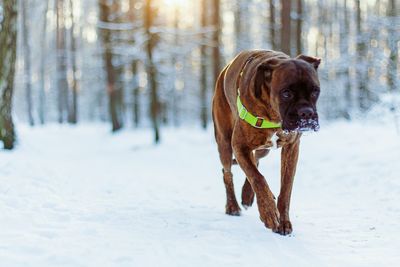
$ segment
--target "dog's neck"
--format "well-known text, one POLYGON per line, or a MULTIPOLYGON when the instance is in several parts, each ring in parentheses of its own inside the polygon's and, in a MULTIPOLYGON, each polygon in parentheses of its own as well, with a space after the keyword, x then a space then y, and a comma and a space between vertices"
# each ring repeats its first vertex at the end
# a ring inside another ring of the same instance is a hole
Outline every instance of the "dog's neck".
MULTIPOLYGON (((265 94, 265 97, 257 98, 251 90, 241 90, 238 88, 241 92, 240 93, 240 97, 242 102, 249 112, 255 116, 267 119, 269 121, 276 123, 281 123, 281 117, 279 111, 275 109, 271 98, 265 94)), ((268 83, 263 86, 270 86, 268 83)), ((263 90, 267 91, 267 88, 263 88, 263 90)))

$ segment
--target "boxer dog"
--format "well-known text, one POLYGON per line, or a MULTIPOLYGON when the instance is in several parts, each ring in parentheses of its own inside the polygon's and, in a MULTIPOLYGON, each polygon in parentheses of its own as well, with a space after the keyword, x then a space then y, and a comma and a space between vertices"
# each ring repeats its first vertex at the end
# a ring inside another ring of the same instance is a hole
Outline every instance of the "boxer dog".
POLYGON ((241 167, 247 177, 242 189, 242 204, 244 208, 250 207, 256 195, 261 222, 278 234, 286 235, 292 233, 292 227, 289 217, 290 200, 295 172, 298 158, 301 133, 308 130, 317 131, 319 127, 316 104, 320 91, 320 84, 318 79, 317 70, 321 60, 317 58, 301 55, 293 59, 281 52, 266 50, 253 50, 243 52, 236 56, 221 72, 217 81, 212 106, 212 112, 216 139, 220 158, 223 168, 223 178, 226 189, 227 200, 226 205, 226 213, 230 215, 240 215, 241 210, 235 197, 231 166, 236 163, 241 167), (264 177, 257 168, 259 159, 267 155, 273 146, 282 148, 281 155, 281 186, 276 206, 275 198, 264 177))

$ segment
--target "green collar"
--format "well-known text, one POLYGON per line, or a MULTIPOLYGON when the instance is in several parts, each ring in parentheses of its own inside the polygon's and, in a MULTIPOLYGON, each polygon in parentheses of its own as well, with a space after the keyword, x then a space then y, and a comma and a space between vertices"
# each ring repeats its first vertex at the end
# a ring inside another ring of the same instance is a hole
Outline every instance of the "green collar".
POLYGON ((281 124, 270 121, 264 118, 259 117, 255 116, 249 112, 248 111, 244 106, 241 101, 239 93, 239 89, 238 91, 237 102, 237 107, 239 115, 240 118, 245 121, 252 126, 256 128, 262 129, 279 128, 281 127, 281 124))

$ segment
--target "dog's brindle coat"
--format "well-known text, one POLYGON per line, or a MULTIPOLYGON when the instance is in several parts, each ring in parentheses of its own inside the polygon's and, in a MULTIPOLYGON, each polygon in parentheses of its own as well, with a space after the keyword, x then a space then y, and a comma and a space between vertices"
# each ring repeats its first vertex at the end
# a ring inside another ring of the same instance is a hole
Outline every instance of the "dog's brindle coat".
POLYGON ((232 215, 240 215, 240 209, 235 196, 231 170, 232 165, 236 160, 247 176, 242 189, 242 205, 246 208, 252 205, 255 193, 261 219, 267 228, 271 228, 275 232, 285 235, 292 232, 292 227, 289 217, 289 208, 293 182, 298 158, 301 132, 299 128, 302 121, 314 122, 305 128, 316 130, 318 126, 318 117, 316 109, 316 103, 319 93, 319 83, 317 72, 320 59, 301 55, 294 59, 280 52, 264 50, 254 50, 240 53, 235 59, 224 68, 217 81, 213 101, 213 117, 216 139, 221 162, 223 166, 223 177, 227 193, 226 213, 232 215), (259 159, 267 155, 272 145, 271 138, 275 132, 278 137, 278 147, 282 147, 281 156, 281 188, 276 207, 274 197, 264 177, 257 169, 259 159), (239 89, 242 104, 254 115, 282 124, 281 128, 258 129, 239 118, 236 103, 239 89), (233 153, 236 159, 233 161, 233 153))

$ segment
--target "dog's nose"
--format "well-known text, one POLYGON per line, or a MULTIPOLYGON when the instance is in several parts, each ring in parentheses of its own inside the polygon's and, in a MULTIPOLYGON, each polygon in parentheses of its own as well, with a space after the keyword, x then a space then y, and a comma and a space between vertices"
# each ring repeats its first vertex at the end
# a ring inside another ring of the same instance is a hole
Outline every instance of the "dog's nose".
POLYGON ((298 115, 300 118, 301 119, 310 119, 312 118, 314 114, 314 110, 310 107, 303 107, 298 110, 298 115))

